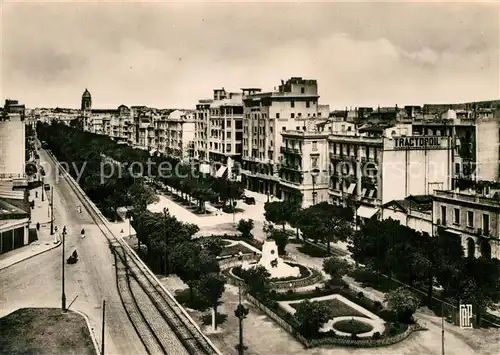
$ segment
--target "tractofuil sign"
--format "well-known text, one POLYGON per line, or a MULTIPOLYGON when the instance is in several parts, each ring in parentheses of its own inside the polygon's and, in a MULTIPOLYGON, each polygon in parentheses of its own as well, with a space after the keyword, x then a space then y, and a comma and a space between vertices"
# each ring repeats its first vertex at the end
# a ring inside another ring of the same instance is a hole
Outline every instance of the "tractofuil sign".
POLYGON ((414 136, 416 137, 394 137, 394 143, 395 141, 394 148, 397 149, 423 149, 436 148, 440 147, 441 143, 440 137, 425 137, 427 136, 420 137, 414 136))

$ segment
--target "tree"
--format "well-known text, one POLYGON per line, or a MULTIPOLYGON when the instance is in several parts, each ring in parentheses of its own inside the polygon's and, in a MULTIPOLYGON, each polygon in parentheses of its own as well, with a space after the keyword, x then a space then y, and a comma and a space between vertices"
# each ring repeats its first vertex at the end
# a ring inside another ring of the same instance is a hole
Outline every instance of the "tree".
POLYGON ((174 245, 173 249, 171 252, 174 269, 176 273, 189 287, 191 300, 193 301, 194 297, 193 292, 198 282, 208 274, 213 273, 218 273, 220 269, 216 257, 207 251, 203 250, 197 242, 185 242, 174 245))
POLYGON ((262 296, 266 295, 269 288, 269 280, 270 274, 264 266, 258 265, 259 266, 252 267, 248 269, 242 269, 242 277, 248 285, 250 292, 256 295, 262 296))
POLYGON ((292 203, 287 201, 280 202, 279 200, 275 202, 266 202, 264 206, 265 210, 265 217, 267 221, 280 225, 282 226, 284 232, 285 228, 291 209, 292 203))
POLYGON ((207 237, 203 238, 201 242, 204 249, 208 250, 210 253, 216 256, 220 256, 221 253, 224 247, 224 243, 221 237, 207 237))
POLYGON ((345 260, 338 257, 331 257, 324 260, 323 263, 323 269, 333 280, 337 280, 341 279, 351 269, 351 265, 345 260))
POLYGON ((389 309, 395 312, 397 316, 399 321, 407 324, 412 322, 413 315, 419 306, 420 300, 412 292, 405 288, 403 287, 391 291, 385 295, 385 301, 389 309))
POLYGON ((204 277, 200 279, 196 286, 199 294, 209 300, 212 307, 212 322, 213 330, 216 331, 216 319, 218 302, 222 295, 225 289, 225 285, 226 279, 222 276, 216 273, 209 273, 211 274, 204 275, 204 277))
POLYGON ((352 234, 352 228, 348 218, 352 213, 351 209, 332 205, 326 202, 322 202, 303 210, 300 220, 300 228, 305 238, 309 238, 316 241, 320 240, 327 243, 327 251, 330 252, 330 242, 346 241, 348 237, 352 234))
POLYGON ((282 230, 272 229, 271 229, 268 235, 268 238, 274 240, 276 243, 279 255, 285 255, 286 253, 285 249, 287 244, 288 244, 288 234, 282 230))
MULTIPOLYGON (((351 257, 358 263, 366 265, 377 272, 377 274, 384 273, 391 275, 395 253, 390 254, 391 248, 395 245, 396 241, 400 236, 401 230, 401 225, 399 222, 389 218, 381 221, 375 220, 371 220, 359 231, 351 236, 351 244, 348 248, 351 253, 351 257)), ((406 254, 401 257, 408 258, 406 254)))
POLYGON ((299 325, 299 328, 302 334, 307 337, 313 336, 317 334, 322 326, 329 320, 331 316, 331 312, 329 308, 326 303, 322 302, 305 300, 299 303, 296 309, 294 316, 297 321, 299 325))
POLYGON ((253 237, 251 232, 252 232, 254 226, 254 222, 251 218, 247 220, 241 219, 238 224, 237 229, 241 234, 242 232, 242 237, 248 239, 252 239, 253 237))

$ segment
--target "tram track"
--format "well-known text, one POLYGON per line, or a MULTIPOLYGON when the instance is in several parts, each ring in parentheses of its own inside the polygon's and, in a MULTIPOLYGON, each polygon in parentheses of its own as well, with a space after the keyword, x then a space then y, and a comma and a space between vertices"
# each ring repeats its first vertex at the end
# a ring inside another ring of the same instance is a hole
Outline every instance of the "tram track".
POLYGON ((116 236, 109 227, 107 221, 100 211, 93 204, 69 174, 63 170, 54 156, 49 153, 50 157, 60 169, 68 184, 97 225, 108 241, 115 258, 117 288, 127 315, 144 346, 148 354, 189 355, 222 355, 201 331, 178 302, 161 285, 157 279, 131 248, 120 238, 116 236))

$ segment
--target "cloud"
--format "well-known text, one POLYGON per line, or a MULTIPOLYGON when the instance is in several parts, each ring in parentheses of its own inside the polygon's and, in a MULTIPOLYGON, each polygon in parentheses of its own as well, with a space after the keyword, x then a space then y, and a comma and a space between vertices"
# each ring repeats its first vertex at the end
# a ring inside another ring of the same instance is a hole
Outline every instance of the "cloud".
POLYGON ((247 86, 257 86, 269 91, 291 75, 318 79, 321 101, 335 107, 347 105, 383 105, 487 99, 499 97, 499 39, 498 4, 441 4, 321 3, 155 4, 112 4, 80 3, 76 4, 6 4, 2 10, 2 95, 18 98, 29 106, 65 106, 78 107, 83 88, 88 87, 93 95, 93 103, 100 107, 116 106, 121 103, 193 108, 198 99, 210 97, 213 88, 222 86, 234 90, 247 86))

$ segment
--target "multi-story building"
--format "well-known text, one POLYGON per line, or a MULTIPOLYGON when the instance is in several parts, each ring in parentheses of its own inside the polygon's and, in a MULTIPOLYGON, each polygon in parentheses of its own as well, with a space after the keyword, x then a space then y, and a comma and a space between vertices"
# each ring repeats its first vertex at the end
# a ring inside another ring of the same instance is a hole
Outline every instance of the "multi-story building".
POLYGON ((449 191, 435 191, 433 197, 433 218, 434 232, 436 236, 450 238, 463 246, 468 257, 477 257, 481 256, 488 257, 500 258, 500 197, 499 192, 490 191, 486 189, 479 193, 474 190, 461 190, 458 189, 449 191))
POLYGON ((4 121, 0 121, 0 254, 24 245, 28 243, 28 232, 30 217, 30 211, 28 201, 28 182, 25 175, 26 155, 24 111, 21 113, 8 112, 9 119, 4 121))
POLYGON ((20 115, 21 119, 23 119, 24 121, 25 109, 25 105, 23 104, 19 104, 19 100, 15 100, 5 99, 5 104, 3 108, 3 115, 13 114, 20 115))
POLYGON ((426 108, 423 112, 416 114, 412 121, 412 134, 435 136, 450 136, 455 151, 452 156, 453 172, 453 187, 467 187, 476 181, 500 181, 500 111, 489 108, 467 109, 453 110, 449 109, 441 114, 435 113, 428 113, 430 108, 426 108))
POLYGON ((247 189, 281 197, 279 162, 281 154, 280 148, 283 144, 282 132, 293 130, 304 131, 319 118, 327 119, 329 115, 329 107, 325 105, 318 105, 319 96, 316 80, 307 80, 296 76, 280 84, 279 89, 272 92, 263 92, 259 89, 243 89, 243 96, 244 107, 243 136, 242 173, 244 183, 247 189))
POLYGON ((161 136, 159 146, 157 147, 158 151, 184 161, 188 160, 194 157, 195 129, 195 122, 193 113, 179 110, 174 110, 166 117, 156 123, 159 131, 165 133, 161 136))
POLYGON ((200 168, 202 172, 211 174, 217 177, 227 177, 230 179, 239 179, 240 174, 239 169, 241 160, 243 127, 242 123, 243 117, 243 111, 242 94, 229 92, 223 89, 214 89, 213 94, 213 99, 199 101, 196 107, 195 146, 195 150, 194 157, 201 163, 200 168))
POLYGON ((299 200, 304 206, 323 201, 329 201, 336 204, 346 204, 356 208, 359 219, 371 218, 380 211, 382 205, 394 200, 402 200, 411 195, 428 195, 436 189, 449 189, 451 185, 451 160, 452 148, 448 137, 410 136, 411 125, 402 124, 384 127, 378 126, 368 126, 355 131, 351 123, 341 123, 341 132, 332 131, 339 124, 331 125, 318 124, 313 132, 286 131, 282 133, 284 142, 280 181, 281 188, 284 193, 282 198, 299 200))

